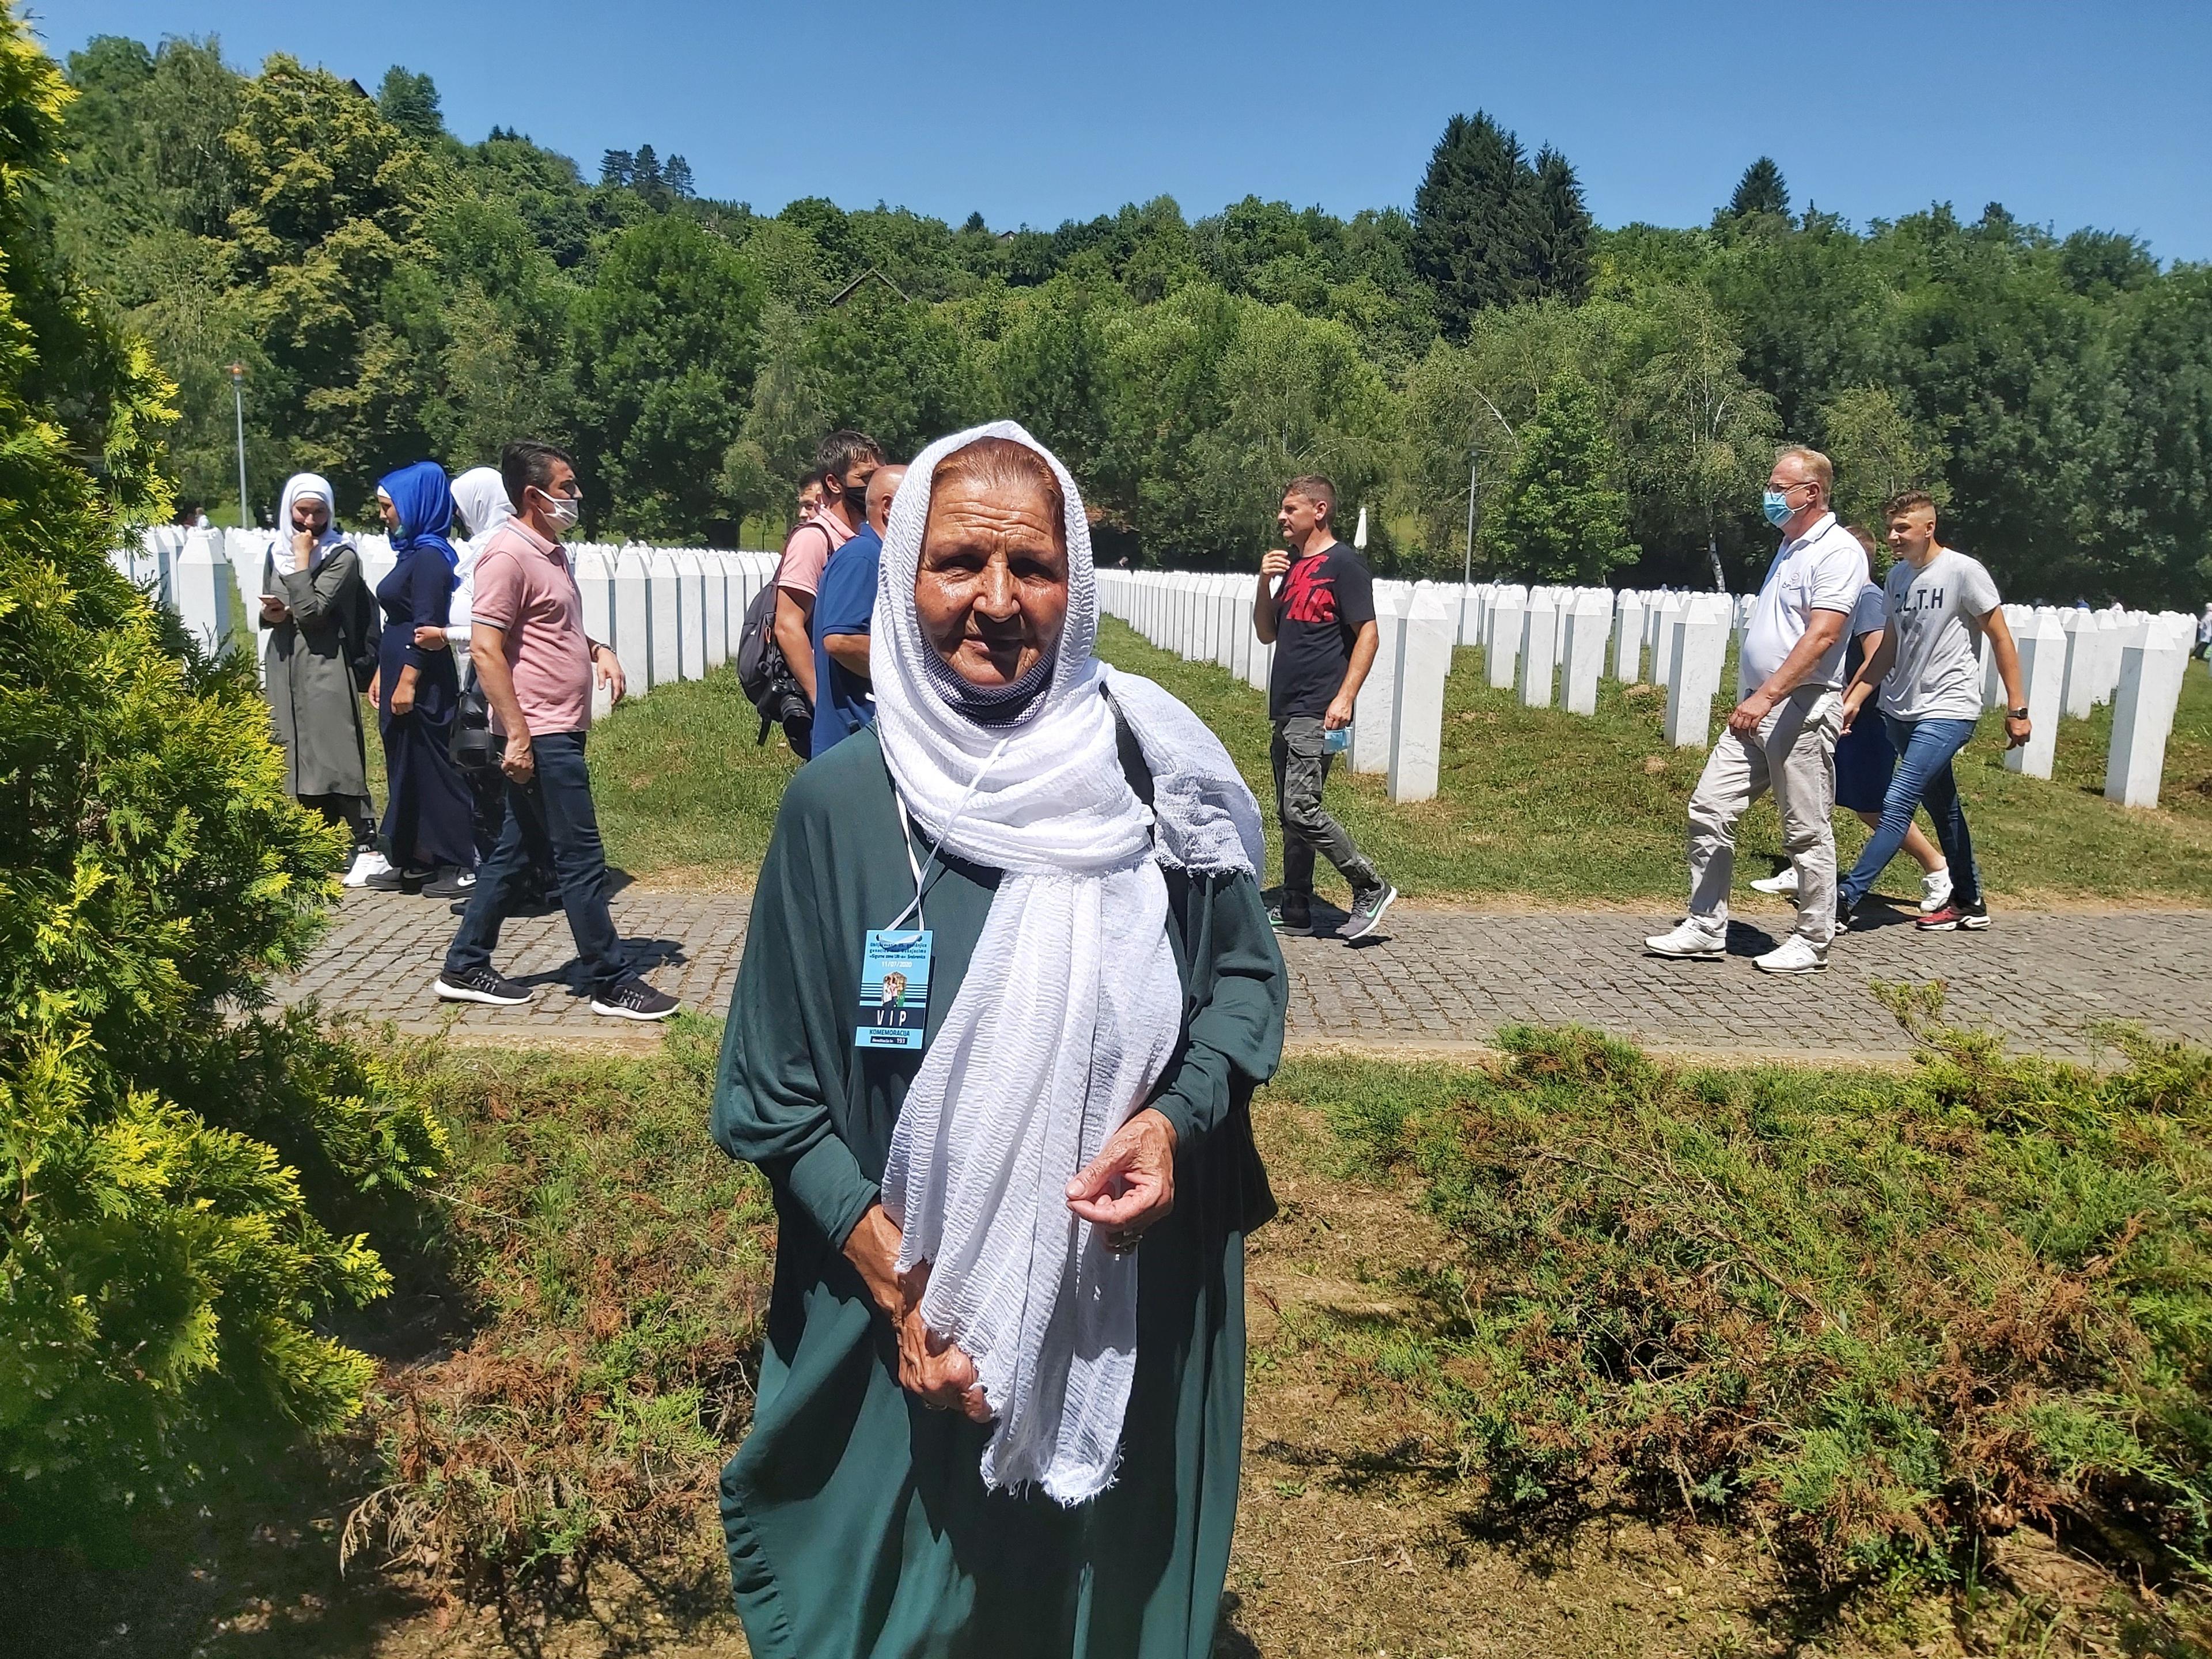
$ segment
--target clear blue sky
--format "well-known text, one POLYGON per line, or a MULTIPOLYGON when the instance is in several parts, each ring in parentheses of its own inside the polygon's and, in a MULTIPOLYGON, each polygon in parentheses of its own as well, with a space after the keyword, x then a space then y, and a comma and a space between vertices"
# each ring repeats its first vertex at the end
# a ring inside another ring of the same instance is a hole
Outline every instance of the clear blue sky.
POLYGON ((1165 191, 1193 218, 1251 192, 1348 214, 1363 206, 1407 205, 1449 115, 1485 107, 1535 146, 1555 143, 1575 162, 1600 222, 1702 223, 1758 154, 1778 159, 1799 209, 1809 200, 1860 224, 1948 199, 1969 217, 1996 199, 2024 221, 2134 233, 2164 258, 2212 259, 2212 5, 2185 0, 1766 5, 1553 0, 1388 0, 1235 8, 1187 3, 898 5, 672 0, 381 0, 374 5, 299 5, 293 0, 30 0, 40 38, 63 53, 97 33, 218 35, 231 62, 250 67, 279 49, 374 86, 393 62, 434 76, 450 127, 466 139, 512 125, 593 169, 602 149, 647 143, 689 159, 702 191, 773 210, 796 195, 825 195, 850 208, 885 201, 956 221, 979 209, 994 228, 1087 216, 1165 191))

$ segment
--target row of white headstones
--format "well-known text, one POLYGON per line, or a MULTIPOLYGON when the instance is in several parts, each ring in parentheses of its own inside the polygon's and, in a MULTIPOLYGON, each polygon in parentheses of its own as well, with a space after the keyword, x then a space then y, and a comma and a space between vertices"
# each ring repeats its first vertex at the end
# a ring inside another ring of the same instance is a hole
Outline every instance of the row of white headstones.
MULTIPOLYGON (((1531 706, 1594 714, 1601 678, 1665 688, 1663 735, 1675 746, 1706 747, 1729 647, 1747 623, 1753 599, 1719 593, 1376 580, 1374 590, 1382 637, 1376 662, 1358 700, 1349 759, 1355 771, 1384 775, 1391 799, 1415 802, 1437 792, 1445 683, 1455 647, 1481 647, 1487 684, 1531 706)), ((2082 718, 2106 702, 2115 708, 2105 793, 2129 806, 2156 805, 2165 753, 2194 630, 2186 615, 2005 605, 2020 649, 2035 739, 2005 757, 2010 770, 2050 778, 2058 717, 2082 718)), ((747 607, 774 574, 775 553, 578 543, 571 546, 587 633, 616 647, 634 696, 672 681, 699 678, 734 654, 747 607)), ((124 574, 175 609, 186 627, 213 651, 241 645, 259 657, 259 605, 272 538, 268 532, 161 527, 111 556, 124 574)), ((1251 628, 1255 575, 1099 571, 1100 608, 1187 660, 1212 661, 1264 692, 1273 653, 1251 628)), ((382 536, 354 537, 372 589, 392 570, 395 557, 382 536)), ((2002 707, 2004 690, 1984 643, 1985 706, 2002 707)))
MULTIPOLYGON (((673 681, 699 679, 735 654, 747 607, 774 575, 775 553, 590 544, 569 544, 588 635, 614 646, 633 697, 673 681)), ((146 532, 136 545, 110 556, 122 573, 175 610, 186 628, 212 651, 243 647, 260 658, 262 638, 258 599, 264 586, 272 538, 267 532, 166 527, 146 532)), ((396 558, 382 535, 349 537, 361 554, 364 578, 373 591, 392 569, 396 558)))
MULTIPOLYGON (((1601 678, 1665 688, 1662 734, 1676 747, 1708 747, 1729 644, 1740 642, 1755 599, 1723 593, 1488 584, 1377 581, 1374 585, 1380 640, 1375 664, 1356 702, 1349 759, 1354 771, 1383 775, 1391 799, 1418 802, 1436 795, 1442 752, 1444 691, 1455 648, 1480 647, 1488 687, 1514 692, 1522 705, 1595 714, 1601 678)), ((2105 793, 2128 806, 2157 805, 2166 749, 2194 638, 2195 620, 2185 615, 2005 605, 2006 620, 2018 644, 2034 738, 2004 757, 2007 769, 2045 780, 2051 776, 2058 720, 2110 702, 2114 711, 2105 793)), ((1251 623, 1256 575, 1099 572, 1100 608, 1185 660, 1213 662, 1257 690, 1267 690, 1273 647, 1259 641, 1251 623)), ((1984 708, 2002 708, 2005 691, 1986 640, 1982 644, 1984 708)))

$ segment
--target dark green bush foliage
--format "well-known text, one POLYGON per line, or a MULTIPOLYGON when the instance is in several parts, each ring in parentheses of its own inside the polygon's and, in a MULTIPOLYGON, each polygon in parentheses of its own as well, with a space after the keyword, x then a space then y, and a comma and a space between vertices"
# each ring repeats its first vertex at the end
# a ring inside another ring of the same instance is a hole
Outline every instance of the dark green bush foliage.
POLYGON ((755 1170, 723 1158, 705 1134, 720 1027, 680 1015, 659 1053, 647 1060, 418 1049, 398 1062, 453 1127, 453 1169, 427 1256, 448 1273, 472 1311, 473 1334, 427 1361, 392 1368, 377 1384, 371 1418, 381 1484, 349 1520, 347 1551, 369 1547, 441 1588, 502 1598, 558 1596, 580 1588, 596 1561, 611 1555, 635 1562, 680 1555, 711 1512, 715 1475, 726 1449, 748 1423, 775 1234, 766 1186, 755 1170))
POLYGON ((1376 1381, 1413 1389, 1449 1422, 1465 1468, 1502 1514, 1628 1495, 1754 1522, 1831 1581, 1909 1565, 1941 1573, 1981 1535, 2027 1522, 2070 1528, 2137 1563, 2202 1573, 2212 1537, 2212 1054, 2116 1036, 2125 1065, 2110 1073, 2004 1056, 1992 1040, 1929 1027, 1927 999, 1912 1009, 1927 1047, 1910 1075, 1669 1066, 1583 1030, 1507 1030, 1492 1071, 1408 1074, 1396 1100, 1381 1098, 1372 1077, 1313 1069, 1288 1085, 1322 1107, 1357 1159, 1413 1170, 1462 1250, 1449 1268, 1419 1286, 1418 1356, 1376 1370, 1376 1381))
POLYGON ((53 168, 65 88, 6 5, 0 8, 0 1530, 54 1533, 188 1489, 211 1431, 239 1421, 326 1431, 358 1410, 369 1362, 317 1328, 325 1310, 380 1294, 385 1274, 362 1234, 376 1194, 419 1181, 440 1151, 436 1126, 350 1048, 319 1035, 307 1018, 252 1018, 269 972, 297 958, 323 924, 342 839, 283 795, 282 764, 249 667, 204 660, 106 562, 119 510, 144 516, 165 504, 153 467, 169 387, 57 258, 29 195, 53 168), (100 457, 98 484, 80 460, 100 457))

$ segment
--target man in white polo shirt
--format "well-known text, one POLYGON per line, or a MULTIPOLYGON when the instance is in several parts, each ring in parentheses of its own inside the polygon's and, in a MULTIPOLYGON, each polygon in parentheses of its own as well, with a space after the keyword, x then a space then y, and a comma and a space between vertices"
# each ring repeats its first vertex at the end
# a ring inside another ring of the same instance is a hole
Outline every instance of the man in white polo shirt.
POLYGON ((1644 940, 1651 953, 1677 958, 1719 958, 1725 954, 1728 895, 1733 877, 1735 824, 1760 793, 1771 789, 1783 826, 1784 844, 1799 878, 1796 928, 1773 951, 1755 959, 1755 967, 1773 973, 1810 973, 1824 969, 1834 925, 1836 853, 1831 819, 1846 621, 1869 575, 1865 551, 1829 510, 1833 471, 1827 456, 1793 446, 1778 454, 1765 492, 1763 512, 1784 538, 1761 588, 1740 653, 1739 700, 1711 755, 1688 808, 1689 915, 1672 931, 1644 940))

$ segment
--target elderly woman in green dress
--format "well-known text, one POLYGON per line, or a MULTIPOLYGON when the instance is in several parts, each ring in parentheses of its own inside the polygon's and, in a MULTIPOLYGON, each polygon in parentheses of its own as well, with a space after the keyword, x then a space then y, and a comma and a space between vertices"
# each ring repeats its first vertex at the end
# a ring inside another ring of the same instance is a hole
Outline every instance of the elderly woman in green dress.
POLYGON ((870 660, 878 724, 800 771, 787 793, 760 879, 720 1062, 714 1129, 723 1148, 768 1173, 780 1218, 776 1272, 753 1428, 722 1475, 722 1510, 738 1610, 760 1659, 965 1654, 1200 1658, 1211 1647, 1237 1508, 1243 1382, 1243 1238, 1273 1211, 1248 1117, 1249 1096, 1279 1057, 1285 975, 1255 884, 1263 854, 1257 805, 1215 737, 1159 687, 1100 664, 1087 517, 1068 472, 1017 425, 1002 422, 939 441, 918 458, 895 501, 885 539, 870 660))

